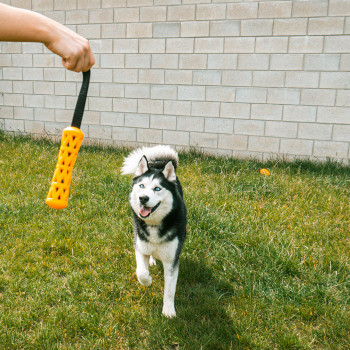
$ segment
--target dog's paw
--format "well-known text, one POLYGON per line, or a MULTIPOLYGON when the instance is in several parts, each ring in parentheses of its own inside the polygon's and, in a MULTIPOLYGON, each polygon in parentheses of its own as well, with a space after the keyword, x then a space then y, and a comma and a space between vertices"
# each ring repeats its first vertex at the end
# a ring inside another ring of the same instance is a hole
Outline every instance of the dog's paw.
POLYGON ((165 317, 170 318, 176 317, 176 313, 175 308, 173 304, 172 305, 168 304, 164 304, 163 307, 162 313, 165 317))
POLYGON ((154 256, 150 256, 149 263, 150 266, 155 266, 156 264, 156 260, 152 257, 154 256))
POLYGON ((148 272, 138 272, 137 275, 139 283, 144 286, 150 286, 152 283, 152 278, 149 274, 148 272))

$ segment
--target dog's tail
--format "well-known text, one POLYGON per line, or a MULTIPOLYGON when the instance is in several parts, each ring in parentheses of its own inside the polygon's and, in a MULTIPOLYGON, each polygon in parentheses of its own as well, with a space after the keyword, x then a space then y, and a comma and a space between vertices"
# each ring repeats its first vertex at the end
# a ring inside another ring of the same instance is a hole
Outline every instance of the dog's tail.
POLYGON ((129 156, 125 158, 121 171, 123 175, 130 174, 135 174, 137 168, 140 161, 143 156, 145 156, 147 160, 150 167, 157 168, 162 168, 170 161, 172 162, 175 169, 177 168, 178 164, 178 153, 174 149, 169 146, 161 145, 151 147, 145 147, 134 150, 129 156))

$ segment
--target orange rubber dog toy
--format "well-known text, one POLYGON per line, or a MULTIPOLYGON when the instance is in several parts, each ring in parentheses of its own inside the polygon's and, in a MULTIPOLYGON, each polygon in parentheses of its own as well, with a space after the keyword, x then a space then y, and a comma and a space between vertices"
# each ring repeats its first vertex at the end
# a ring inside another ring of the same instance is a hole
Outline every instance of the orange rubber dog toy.
POLYGON ((83 83, 80 91, 71 126, 64 129, 61 142, 60 150, 57 163, 49 191, 46 200, 47 205, 55 209, 62 209, 68 206, 69 191, 72 175, 73 167, 77 158, 78 153, 84 137, 84 135, 80 128, 85 106, 90 77, 90 71, 83 73, 83 83))

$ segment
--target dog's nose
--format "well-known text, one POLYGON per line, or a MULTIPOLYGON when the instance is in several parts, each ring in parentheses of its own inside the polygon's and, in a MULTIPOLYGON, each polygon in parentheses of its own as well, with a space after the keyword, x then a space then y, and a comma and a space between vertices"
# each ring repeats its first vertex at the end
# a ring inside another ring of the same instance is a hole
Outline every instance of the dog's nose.
POLYGON ((140 203, 143 205, 147 204, 148 200, 149 202, 149 197, 145 195, 143 195, 139 197, 140 203))

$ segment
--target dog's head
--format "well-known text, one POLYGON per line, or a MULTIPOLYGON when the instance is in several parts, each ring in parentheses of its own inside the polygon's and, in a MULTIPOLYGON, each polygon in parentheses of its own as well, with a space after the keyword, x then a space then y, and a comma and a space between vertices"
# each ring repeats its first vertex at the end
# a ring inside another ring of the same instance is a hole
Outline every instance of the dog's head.
POLYGON ((130 204, 136 215, 150 225, 156 225, 161 223, 163 219, 173 208, 173 196, 172 191, 177 180, 173 163, 170 160, 163 168, 155 167, 150 167, 148 162, 145 156, 143 156, 138 164, 133 181, 133 187, 129 197, 130 204))

